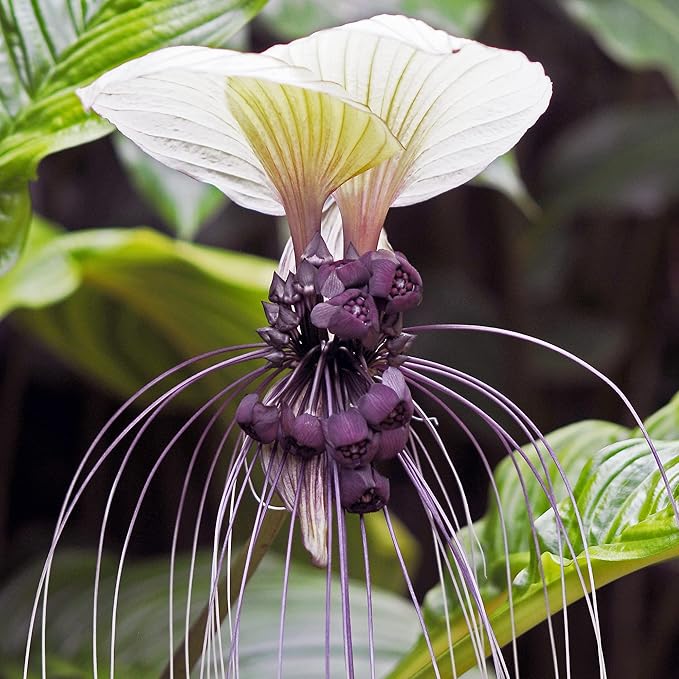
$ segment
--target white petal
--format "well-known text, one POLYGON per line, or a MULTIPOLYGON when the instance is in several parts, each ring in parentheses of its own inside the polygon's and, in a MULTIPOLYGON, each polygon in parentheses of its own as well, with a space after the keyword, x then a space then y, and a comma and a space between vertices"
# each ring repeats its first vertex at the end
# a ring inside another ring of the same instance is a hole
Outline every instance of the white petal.
POLYGON ((322 208, 330 194, 346 181, 400 152, 402 148, 382 120, 363 106, 352 101, 333 83, 325 83, 324 91, 314 91, 308 88, 271 83, 261 79, 237 77, 229 79, 228 101, 231 110, 281 197, 290 226, 297 257, 320 227, 322 208))
MULTIPOLYGON (((327 485, 326 470, 327 464, 325 455, 319 455, 305 462, 296 456, 288 455, 276 489, 287 509, 292 512, 303 465, 303 485, 300 491, 297 517, 304 546, 310 554, 314 565, 324 568, 327 564, 328 553, 327 544, 327 485)), ((282 453, 277 453, 272 467, 270 462, 271 452, 267 446, 264 450, 264 467, 276 470, 282 457, 282 453)))
POLYGON ((382 121, 359 102, 354 102, 338 84, 323 82, 304 67, 291 66, 271 56, 197 47, 171 47, 129 62, 109 72, 78 93, 86 107, 91 107, 114 124, 144 150, 167 165, 216 186, 241 205, 271 214, 282 214, 291 177, 285 173, 293 162, 315 160, 313 171, 317 186, 305 188, 307 197, 313 189, 330 191, 348 178, 402 149, 382 121), (265 135, 256 127, 264 118, 271 126, 272 134, 286 140, 277 157, 259 143, 265 135), (303 103, 323 119, 306 118, 306 109, 298 110, 303 103), (304 152, 293 159, 292 152, 300 147, 304 152), (350 154, 358 143, 362 153, 350 154), (254 95, 267 95, 261 100, 253 100, 254 95), (348 124, 344 127, 339 124, 345 117, 348 124), (317 167, 325 163, 322 173, 317 167))
POLYGON ((540 64, 530 62, 522 53, 496 49, 435 30, 420 21, 402 17, 381 16, 321 32, 283 46, 277 46, 266 52, 291 64, 309 68, 320 78, 338 82, 357 100, 363 102, 384 119, 393 133, 406 148, 405 152, 342 186, 335 195, 342 211, 346 229, 355 239, 358 232, 364 242, 358 247, 361 251, 375 246, 377 235, 389 205, 406 205, 424 200, 468 181, 497 157, 509 150, 544 111, 551 95, 551 84, 540 64))

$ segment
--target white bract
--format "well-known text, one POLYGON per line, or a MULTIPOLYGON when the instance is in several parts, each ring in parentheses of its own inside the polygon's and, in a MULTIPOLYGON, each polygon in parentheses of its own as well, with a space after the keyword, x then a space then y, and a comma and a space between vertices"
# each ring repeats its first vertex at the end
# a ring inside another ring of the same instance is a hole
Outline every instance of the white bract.
POLYGON ((360 253, 375 248, 388 207, 420 202, 464 183, 513 146, 545 110, 551 94, 551 84, 540 64, 529 61, 523 53, 493 48, 434 29, 420 21, 400 16, 383 15, 319 32, 286 45, 276 45, 260 55, 198 47, 171 47, 145 56, 114 69, 78 92, 85 106, 93 108, 148 153, 169 166, 214 185, 239 204, 268 214, 287 215, 297 258, 320 225, 322 209, 331 196, 339 204, 346 242, 352 241, 360 253))

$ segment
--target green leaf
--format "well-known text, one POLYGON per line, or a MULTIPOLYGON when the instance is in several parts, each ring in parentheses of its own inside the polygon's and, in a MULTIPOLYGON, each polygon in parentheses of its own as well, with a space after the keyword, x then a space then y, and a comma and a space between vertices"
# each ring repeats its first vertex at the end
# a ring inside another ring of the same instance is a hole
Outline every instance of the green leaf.
POLYGON ((274 34, 289 40, 304 36, 318 30, 369 17, 384 11, 393 14, 401 14, 422 19, 434 26, 460 36, 470 36, 476 32, 485 18, 490 8, 490 0, 398 0, 394 2, 382 2, 367 4, 358 0, 345 0, 340 3, 320 3, 315 0, 271 0, 260 17, 274 34))
POLYGON ((541 202, 544 208, 546 225, 567 218, 582 210, 631 213, 643 217, 661 213, 679 197, 679 186, 676 180, 676 160, 679 155, 679 112, 676 105, 662 104, 608 108, 567 129, 548 153, 544 174, 545 194, 541 202))
POLYGON ((216 188, 208 184, 198 181, 155 160, 122 135, 118 133, 113 136, 115 150, 132 183, 140 195, 178 237, 190 241, 204 223, 214 217, 227 203, 227 197, 216 188))
MULTIPOLYGON (((105 229, 63 234, 36 218, 34 224, 37 234, 16 270, 0 283, 0 310, 23 308, 13 316, 26 329, 35 334, 63 359, 123 397, 127 397, 159 373, 194 355, 225 346, 258 340, 254 330, 265 323, 260 303, 266 296, 274 262, 236 253, 175 241, 149 229, 105 229)), ((231 372, 205 383, 208 388, 218 387, 231 372)), ((205 396, 205 391, 196 389, 189 403, 205 396)))
MULTIPOLYGON (((573 492, 583 524, 592 571, 597 587, 652 564, 679 556, 679 529, 657 466, 644 439, 630 438, 635 433, 610 423, 590 421, 577 423, 557 431, 547 437, 573 487, 573 492)), ((546 619, 542 576, 537 565, 531 530, 519 480, 510 460, 506 460, 496 469, 495 476, 504 512, 512 583, 513 612, 517 636, 546 619)), ((513 635, 505 568, 506 559, 498 510, 491 498, 491 509, 474 526, 483 547, 487 566, 487 577, 479 566, 477 576, 490 621, 501 646, 508 643, 513 635)), ((555 516, 536 478, 528 472, 526 462, 519 462, 533 512, 540 549, 540 558, 552 614, 563 607, 560 557, 555 516)), ((558 510, 576 554, 577 562, 586 579, 587 555, 572 503, 553 463, 547 462, 547 472, 553 481, 558 510)), ((441 591, 439 587, 428 594, 426 603, 432 641, 443 677, 450 676, 448 637, 441 591)), ((448 602, 449 623, 453 631, 456 668, 459 672, 476 665, 473 645, 459 607, 453 600, 448 602)), ((435 676, 422 638, 389 676, 393 679, 435 676)), ((648 420, 653 436, 668 435, 679 438, 679 397, 648 420)), ((679 440, 658 441, 656 445, 675 496, 679 494, 679 440)), ((563 562, 566 600, 570 603, 584 596, 577 570, 569 552, 565 550, 563 562)), ((470 529, 463 529, 460 536, 464 544, 471 545, 470 529)), ((533 462, 537 462, 537 452, 526 447, 525 452, 533 462)))
POLYGON ((656 67, 664 71, 673 82, 679 88, 679 64, 676 58, 676 54, 679 47, 679 6, 675 0, 561 0, 561 5, 573 18, 589 30, 602 47, 611 57, 632 68, 656 67))
MULTIPOLYGON (((122 679, 158 677, 168 658, 168 560, 162 559, 128 564, 124 570, 118 614, 115 676, 122 679)), ((86 670, 91 667, 91 624, 93 556, 83 552, 66 552, 58 559, 52 571, 47 636, 48 653, 55 663, 86 670)), ((324 665, 325 603, 325 572, 294 564, 291 571, 287 601, 284 664, 286 676, 317 679, 324 665)), ((246 679, 274 676, 278 661, 278 642, 283 564, 279 559, 267 557, 249 583, 243 608, 240 648, 240 676, 246 679)), ((415 639, 419 626, 412 606, 399 597, 373 589, 377 675, 382 676, 402 654, 403 647, 415 639)), ((10 661, 23 656, 27 625, 39 571, 38 567, 30 567, 17 576, 0 592, 0 606, 14 614, 0 619, 0 657, 10 661)), ((366 598, 363 584, 351 584, 351 607, 355 631, 354 656, 357 676, 368 676, 368 645, 359 621, 366 620, 366 598)), ((110 618, 116 562, 108 557, 103 563, 99 621, 99 652, 102 663, 109 656, 110 618)), ((344 663, 339 582, 334 582, 332 594, 332 631, 331 660, 334 677, 343 674, 344 663)), ((184 604, 187 592, 188 558, 179 557, 174 592, 175 607, 174 628, 177 642, 184 630, 184 604)), ((195 569, 192 617, 196 615, 208 599, 211 559, 209 554, 200 554, 195 569)), ((223 646, 228 654, 228 641, 223 646)), ((228 639, 228 627, 223 636, 228 639)))
POLYGON ((7 188, 0 190, 0 277, 13 267, 19 257, 25 243, 31 218, 31 203, 28 185, 24 183, 15 188, 7 188))
POLYGON ((36 218, 28 236, 28 241, 25 251, 14 268, 0 278, 0 319, 16 308, 40 308, 59 301, 74 292, 81 283, 78 267, 69 255, 61 250, 55 240, 56 231, 45 223, 36 218))
MULTIPOLYGON (((664 440, 679 440, 679 392, 668 404, 648 418, 645 425, 649 434, 653 439, 664 440)), ((634 436, 639 436, 639 430, 634 430, 634 436)))
MULTIPOLYGON (((267 0, 84 0, 78 3, 67 0, 40 3, 23 0, 9 0, 0 4, 0 186, 15 188, 34 178, 39 161, 47 154, 98 138, 111 130, 110 125, 95 115, 85 112, 75 93, 76 88, 87 84, 104 72, 130 59, 168 45, 200 43, 207 45, 220 45, 260 10, 267 0)), ((17 215, 11 218, 12 228, 4 222, 0 237, 0 256, 7 262, 16 258, 17 247, 24 237, 20 224, 25 227, 25 212, 10 212, 4 204, 2 214, 17 215)))

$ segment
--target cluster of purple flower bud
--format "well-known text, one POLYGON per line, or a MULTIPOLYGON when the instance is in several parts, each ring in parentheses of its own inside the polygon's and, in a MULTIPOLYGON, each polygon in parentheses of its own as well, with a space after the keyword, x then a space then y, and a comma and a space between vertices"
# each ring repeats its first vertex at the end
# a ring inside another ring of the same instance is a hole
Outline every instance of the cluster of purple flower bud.
POLYGON ((392 459, 403 450, 408 440, 410 423, 414 410, 412 399, 401 370, 390 366, 381 375, 381 382, 375 382, 357 399, 356 403, 327 415, 317 415, 307 412, 295 413, 291 407, 282 401, 264 404, 256 394, 249 394, 240 402, 236 414, 237 423, 250 438, 260 443, 274 446, 283 454, 296 456, 305 460, 324 454, 338 465, 341 502, 346 511, 361 513, 379 510, 389 501, 389 481, 373 465, 392 459))
POLYGON ((422 278, 404 255, 383 249, 360 255, 350 246, 344 259, 335 262, 319 233, 310 243, 294 272, 284 279, 275 273, 264 309, 270 326, 257 331, 271 349, 267 359, 275 365, 294 369, 283 389, 273 390, 262 400, 253 393, 242 399, 236 414, 237 422, 250 438, 283 454, 305 459, 326 454, 330 470, 334 463, 338 469, 342 507, 351 512, 363 513, 381 509, 389 500, 389 482, 374 466, 398 455, 406 446, 414 405, 403 375, 399 369, 413 338, 402 331, 402 313, 417 306, 422 298, 422 278), (308 385, 332 383, 332 397, 308 385))
POLYGON ((402 337, 402 313, 419 305, 422 298, 422 281, 420 275, 403 254, 386 250, 371 251, 361 256, 350 246, 343 260, 334 261, 321 236, 317 234, 306 250, 298 265, 296 273, 289 272, 286 279, 275 273, 269 292, 269 301, 263 304, 269 327, 258 330, 261 337, 274 349, 269 358, 270 362, 290 365, 306 354, 308 350, 334 336, 340 340, 359 343, 367 350, 374 350, 383 344, 390 353, 397 355, 403 352, 410 336, 402 337), (400 337, 400 341, 385 345, 391 339, 400 337))

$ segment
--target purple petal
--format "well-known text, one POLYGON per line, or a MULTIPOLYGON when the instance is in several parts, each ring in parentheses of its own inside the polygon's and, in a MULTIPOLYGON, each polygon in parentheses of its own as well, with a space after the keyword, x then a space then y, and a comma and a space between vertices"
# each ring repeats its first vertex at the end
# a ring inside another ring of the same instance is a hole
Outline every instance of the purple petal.
POLYGON ((402 372, 398 368, 388 367, 382 374, 382 383, 395 391, 399 396, 401 400, 411 400, 411 395, 402 372))
POLYGON ((252 410, 252 422, 251 426, 255 435, 253 438, 263 443, 272 443, 277 437, 279 425, 279 414, 276 406, 267 406, 261 403, 256 403, 252 410))
POLYGON ((258 394, 251 393, 242 398, 236 410, 235 417, 238 424, 242 427, 250 425, 252 422, 252 412, 255 405, 259 400, 258 394))
POLYGON ((346 511, 360 514, 377 511, 383 508, 389 502, 390 486, 388 479, 380 474, 370 466, 366 465, 355 469, 340 469, 340 498, 342 506, 346 511))
POLYGON ((311 321, 315 327, 324 329, 328 328, 333 317, 338 310, 336 306, 328 303, 318 303, 312 310, 310 316, 311 321))
POLYGON ((323 423, 323 428, 326 440, 333 447, 350 445, 370 438, 371 434, 367 422, 361 413, 355 407, 348 410, 336 413, 328 417, 323 423))
POLYGON ((397 393, 391 388, 383 384, 373 384, 367 393, 360 398, 357 405, 358 409, 364 417, 370 426, 379 430, 382 422, 396 407, 401 399, 397 393))
POLYGON ((371 263, 371 276, 369 284, 369 292, 376 297, 381 298, 388 298, 391 290, 397 265, 394 261, 382 258, 375 258, 371 263))
POLYGON ((335 334, 342 339, 363 339, 368 333, 370 326, 352 314, 340 308, 333 317, 327 327, 329 331, 335 334))
POLYGON ((409 426, 405 426, 394 429, 381 431, 377 453, 375 459, 379 461, 384 461, 392 459, 404 450, 408 440, 409 432, 409 426))
POLYGON ((320 419, 312 414, 305 413, 295 416, 291 408, 285 407, 281 415, 281 424, 279 437, 283 450, 297 456, 308 459, 320 454, 325 450, 325 440, 320 419))
POLYGON ((368 270, 360 260, 346 261, 340 266, 336 270, 337 275, 346 288, 352 288, 361 287, 369 282, 370 274, 368 270))

